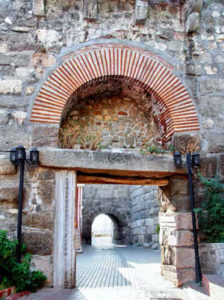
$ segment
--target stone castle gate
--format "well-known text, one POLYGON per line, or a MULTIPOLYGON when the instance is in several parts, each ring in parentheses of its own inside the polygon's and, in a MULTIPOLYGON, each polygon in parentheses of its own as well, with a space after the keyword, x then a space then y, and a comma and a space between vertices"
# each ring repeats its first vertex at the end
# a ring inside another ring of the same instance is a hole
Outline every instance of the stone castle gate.
MULTIPOLYGON (((27 167, 25 180, 23 218, 23 237, 37 267, 44 269, 51 285, 69 287, 75 287, 74 225, 76 221, 74 201, 76 183, 99 184, 155 185, 159 187, 160 215, 160 240, 162 252, 162 274, 177 285, 192 278, 194 269, 191 226, 187 195, 186 169, 174 169, 172 155, 146 155, 139 150, 147 144, 167 148, 171 143, 177 151, 185 151, 189 141, 195 143, 195 134, 200 136, 201 173, 210 179, 218 173, 222 179, 224 175, 224 145, 223 141, 224 127, 224 68, 224 1, 160 0, 141 1, 127 0, 57 0, 0 0, 0 32, 0 125, 0 228, 8 231, 9 235, 16 236, 18 176, 15 166, 9 163, 8 150, 21 144, 28 149, 36 146, 40 152, 40 166, 34 169, 27 167), (62 133, 75 136, 75 140, 63 139, 62 133), (90 132, 91 137, 84 146, 83 137, 88 137, 90 132), (101 141, 97 151, 93 151, 97 143, 101 141)), ((203 199, 202 185, 196 184, 197 199, 203 199)))
MULTIPOLYGON (((110 183, 148 185, 156 185, 160 187, 160 193, 159 200, 161 204, 160 221, 161 230, 160 239, 162 254, 162 274, 168 279, 179 285, 186 281, 193 279, 194 269, 193 242, 191 228, 191 217, 187 203, 187 188, 186 171, 175 169, 172 156, 146 156, 132 152, 121 153, 108 150, 101 151, 76 150, 40 148, 40 159, 42 168, 55 168, 55 195, 54 199, 55 211, 55 220, 53 234, 53 285, 70 288, 75 287, 74 217, 76 212, 74 203, 76 186, 77 183, 110 183)), ((63 117, 78 93, 83 90, 87 91, 103 79, 103 85, 109 80, 122 79, 130 85, 135 85, 151 94, 154 100, 154 112, 162 142, 165 143, 176 135, 180 136, 199 131, 199 125, 196 111, 192 98, 181 80, 176 74, 174 67, 152 52, 144 48, 131 43, 111 42, 100 40, 82 47, 78 47, 73 51, 69 51, 62 56, 58 67, 53 71, 42 85, 38 93, 35 97, 31 114, 31 121, 34 125, 33 136, 34 145, 38 137, 34 136, 47 129, 53 132, 57 141, 59 128, 63 117)))

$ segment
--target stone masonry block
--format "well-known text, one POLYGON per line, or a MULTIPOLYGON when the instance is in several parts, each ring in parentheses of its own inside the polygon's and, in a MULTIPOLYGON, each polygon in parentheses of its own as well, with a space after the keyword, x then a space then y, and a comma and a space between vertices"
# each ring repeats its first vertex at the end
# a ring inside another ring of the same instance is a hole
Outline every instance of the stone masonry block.
POLYGON ((208 93, 223 92, 224 90, 224 79, 220 78, 202 78, 200 82, 200 91, 203 93, 208 93))
POLYGON ((176 248, 174 249, 175 255, 175 261, 174 263, 177 268, 194 268, 195 264, 194 257, 194 249, 188 248, 176 248))
POLYGON ((3 201, 17 201, 18 195, 18 187, 1 187, 0 190, 0 202, 3 201))
POLYGON ((201 166, 200 170, 203 176, 208 177, 212 177, 216 176, 217 172, 217 157, 205 157, 201 158, 201 166))
POLYGON ((46 212, 42 211, 39 213, 35 212, 29 213, 24 217, 24 225, 31 227, 38 228, 48 229, 53 230, 53 214, 50 212, 46 212))
POLYGON ((53 236, 52 231, 46 229, 36 230, 38 229, 32 230, 26 228, 23 233, 23 240, 27 245, 27 250, 32 254, 47 255, 52 254, 53 246, 53 236))
POLYGON ((191 213, 169 213, 171 214, 165 213, 160 213, 159 215, 160 227, 163 228, 174 228, 179 229, 192 230, 192 218, 191 213))
POLYGON ((195 12, 194 12, 188 16, 186 23, 186 32, 188 33, 197 32, 197 31, 199 28, 200 22, 200 18, 199 13, 195 12))
POLYGON ((147 19, 148 13, 148 0, 136 0, 135 9, 135 23, 138 24, 144 24, 145 20, 147 19))
POLYGON ((84 0, 84 18, 92 20, 96 20, 97 18, 98 13, 97 12, 98 9, 97 0, 84 0))
POLYGON ((44 0, 33 0, 33 11, 35 16, 44 16, 45 12, 45 9, 44 0))
POLYGON ((179 246, 177 247, 184 246, 193 246, 193 234, 191 231, 185 230, 180 231, 176 230, 171 230, 169 231, 168 240, 168 244, 171 246, 179 246))
POLYGON ((0 94, 21 94, 22 88, 22 81, 20 80, 0 80, 0 94))
POLYGON ((0 155, 0 175, 12 175, 16 173, 16 169, 15 165, 14 165, 9 161, 9 157, 8 157, 4 155, 0 155))

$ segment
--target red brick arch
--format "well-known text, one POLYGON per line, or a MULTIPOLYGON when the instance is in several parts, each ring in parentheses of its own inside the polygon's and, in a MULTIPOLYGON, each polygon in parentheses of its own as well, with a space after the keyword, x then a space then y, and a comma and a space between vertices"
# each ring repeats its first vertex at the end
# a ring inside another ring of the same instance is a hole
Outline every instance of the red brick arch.
POLYGON ((197 114, 192 100, 186 88, 180 80, 174 73, 174 68, 157 56, 150 52, 139 48, 132 47, 122 44, 97 44, 80 49, 64 57, 63 62, 48 78, 42 86, 34 102, 31 115, 31 121, 36 122, 60 124, 62 114, 67 102, 76 91, 82 86, 87 83, 102 77, 115 76, 127 78, 136 81, 155 97, 160 111, 159 122, 161 126, 165 121, 166 125, 165 139, 169 139, 174 133, 199 130, 199 126, 197 114))

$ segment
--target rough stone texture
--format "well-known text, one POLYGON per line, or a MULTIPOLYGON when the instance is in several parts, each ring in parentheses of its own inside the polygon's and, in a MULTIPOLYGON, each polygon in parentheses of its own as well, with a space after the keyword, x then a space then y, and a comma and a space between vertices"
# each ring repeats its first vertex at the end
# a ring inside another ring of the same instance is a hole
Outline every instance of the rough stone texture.
POLYGON ((47 277, 47 281, 44 285, 51 286, 52 278, 53 277, 52 270, 52 256, 50 255, 43 255, 45 256, 37 255, 32 255, 32 266, 37 269, 42 271, 47 277))
POLYGON ((144 24, 147 18, 148 14, 148 1, 146 0, 136 0, 135 3, 135 23, 138 24, 144 24))
POLYGON ((224 243, 201 243, 200 246, 200 254, 201 262, 202 272, 206 274, 211 274, 224 275, 223 271, 224 261, 224 243))
POLYGON ((178 169, 174 167, 173 158, 171 155, 143 155, 138 151, 126 150, 115 150, 111 151, 106 149, 101 151, 80 150, 70 149, 39 148, 40 150, 40 165, 50 167, 66 168, 89 169, 93 169, 104 170, 108 173, 114 170, 119 174, 126 172, 131 173, 131 171, 139 173, 151 174, 152 178, 167 176, 170 176, 174 174, 186 174, 186 169, 182 168, 178 169))
POLYGON ((91 227, 94 220, 99 214, 105 214, 109 216, 112 220, 115 226, 115 242, 123 244, 130 244, 130 221, 131 213, 130 209, 131 205, 130 188, 129 186, 117 185, 85 185, 83 189, 83 199, 82 203, 83 207, 82 215, 83 221, 82 237, 86 243, 90 243, 91 237, 91 227))
POLYGON ((97 14, 98 16, 97 11, 98 9, 97 4, 97 0, 84 0, 84 17, 87 19, 92 20, 96 20, 97 18, 97 14))
POLYGON ((57 147, 58 145, 58 129, 53 127, 49 128, 44 127, 40 126, 42 127, 35 127, 33 128, 32 139, 32 146, 35 147, 40 147, 44 146, 57 147))
POLYGON ((16 173, 16 168, 14 164, 13 166, 13 164, 9 162, 9 156, 7 156, 4 154, 0 154, 0 175, 12 175, 16 173))
POLYGON ((185 203, 188 196, 188 190, 184 179, 175 179, 170 181, 170 185, 159 189, 159 200, 161 208, 159 216, 160 232, 159 241, 160 239, 161 253, 161 260, 162 264, 161 268, 161 272, 164 277, 170 280, 176 285, 178 286, 188 281, 193 280, 194 276, 194 256, 192 232, 192 222, 191 215, 188 208, 185 203), (182 185, 182 189, 178 189, 178 185, 182 185))
POLYGON ((45 11, 44 11, 45 9, 44 0, 33 0, 33 7, 34 15, 37 16, 44 16, 45 11))
POLYGON ((53 238, 52 231, 45 229, 47 230, 42 229, 41 231, 37 230, 34 230, 26 228, 25 229, 23 233, 23 241, 26 243, 28 251, 33 254, 44 255, 48 255, 52 254, 53 246, 53 238))
POLYGON ((195 12, 191 14, 190 14, 187 19, 186 26, 186 31, 189 33, 196 32, 199 28, 200 21, 199 18, 199 13, 195 12))
POLYGON ((131 90, 126 87, 124 82, 120 90, 119 83, 113 82, 110 84, 106 84, 106 92, 102 93, 105 87, 99 86, 97 90, 98 94, 86 99, 78 99, 74 102, 78 103, 72 107, 62 126, 61 137, 61 146, 64 148, 71 148, 79 146, 83 148, 138 148, 146 148, 148 145, 161 143, 156 124, 150 113, 152 111, 153 104, 149 96, 151 104, 147 104, 147 95, 139 93, 138 99, 134 93, 132 97, 125 97, 125 94, 131 95, 131 90), (116 88, 115 95, 110 95, 109 90, 116 88), (124 96, 120 96, 123 92, 124 96), (116 93, 119 90, 119 94, 116 93))
POLYGON ((22 130, 21 129, 21 128, 15 125, 13 126, 5 126, 0 128, 1 129, 0 142, 0 151, 9 151, 11 148, 16 147, 19 145, 23 145, 24 147, 29 149, 31 137, 30 136, 26 131, 22 130))
POLYGON ((158 187, 140 186, 131 186, 130 190, 131 204, 131 240, 133 244, 137 244, 147 246, 149 247, 152 246, 158 247, 159 237, 158 233, 156 231, 157 226, 159 222, 158 221, 159 204, 158 199, 158 187))
POLYGON ((42 228, 45 229, 53 230, 53 226, 54 224, 53 220, 53 216, 52 212, 48 212, 43 211, 39 212, 33 212, 29 213, 25 216, 23 224, 25 226, 42 229, 42 228))
POLYGON ((22 90, 22 81, 18 80, 0 80, 0 94, 20 94, 22 90))

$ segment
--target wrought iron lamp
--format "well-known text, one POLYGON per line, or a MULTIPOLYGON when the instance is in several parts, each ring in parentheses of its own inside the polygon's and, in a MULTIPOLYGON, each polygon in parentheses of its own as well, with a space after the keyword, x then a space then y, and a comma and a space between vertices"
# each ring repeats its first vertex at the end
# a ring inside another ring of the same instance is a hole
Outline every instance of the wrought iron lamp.
POLYGON ((180 152, 175 152, 174 155, 174 162, 176 167, 179 168, 182 166, 182 156, 180 152))
POLYGON ((25 162, 27 162, 31 164, 38 165, 39 163, 39 151, 35 148, 31 149, 30 152, 30 159, 26 159, 26 150, 23 146, 19 146, 16 148, 12 148, 10 151, 10 161, 14 164, 19 166, 20 174, 19 186, 18 205, 18 217, 17 234, 17 238, 18 242, 17 247, 17 258, 18 262, 21 262, 21 246, 22 220, 22 216, 23 200, 23 196, 24 176, 24 172, 25 162))
MULTIPOLYGON (((201 284, 202 280, 201 267, 199 254, 198 245, 198 240, 196 222, 196 218, 194 209, 195 209, 194 187, 193 184, 193 169, 200 166, 200 157, 199 153, 195 153, 191 154, 192 153, 187 153, 186 159, 187 163, 188 175, 189 188, 190 200, 191 208, 192 220, 193 232, 194 242, 195 262, 195 281, 197 284, 201 284)), ((180 153, 175 151, 174 156, 174 163, 177 168, 180 168, 182 165, 182 158, 180 153)))

